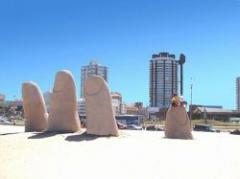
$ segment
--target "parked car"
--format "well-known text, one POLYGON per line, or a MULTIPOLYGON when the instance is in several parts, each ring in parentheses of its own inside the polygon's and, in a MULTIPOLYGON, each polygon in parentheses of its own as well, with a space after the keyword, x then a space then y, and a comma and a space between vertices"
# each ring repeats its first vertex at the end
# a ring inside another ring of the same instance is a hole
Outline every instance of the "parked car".
POLYGON ((118 129, 127 129, 127 125, 118 121, 117 122, 118 129))
POLYGON ((211 125, 205 124, 197 124, 196 126, 195 124, 194 131, 198 131, 211 132, 220 132, 220 130, 218 130, 214 129, 211 125))
POLYGON ((127 129, 136 130, 142 130, 143 128, 141 126, 133 124, 129 124, 131 125, 127 125, 127 129))
POLYGON ((9 120, 5 117, 1 116, 0 117, 0 123, 6 124, 10 124, 9 120))
POLYGON ((236 129, 232 131, 231 130, 230 134, 239 135, 240 135, 240 130, 238 129, 236 129))
POLYGON ((151 126, 147 126, 146 129, 146 130, 151 131, 163 131, 164 129, 158 126, 154 125, 149 125, 151 126))

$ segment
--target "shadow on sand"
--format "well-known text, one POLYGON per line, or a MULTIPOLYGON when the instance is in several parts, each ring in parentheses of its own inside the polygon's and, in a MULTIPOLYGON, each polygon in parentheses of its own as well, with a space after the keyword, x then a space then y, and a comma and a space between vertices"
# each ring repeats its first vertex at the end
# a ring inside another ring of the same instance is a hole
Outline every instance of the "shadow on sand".
POLYGON ((14 132, 10 133, 0 133, 0 136, 13 135, 22 133, 24 132, 14 132))
POLYGON ((47 131, 39 133, 34 133, 34 135, 29 137, 27 138, 29 139, 40 139, 45 138, 52 137, 58 134, 62 134, 62 132, 54 132, 47 131))
POLYGON ((105 138, 110 136, 102 136, 90 134, 88 134, 85 132, 82 133, 77 135, 76 134, 74 135, 69 136, 65 138, 66 141, 73 142, 89 141, 90 141, 100 138, 105 137, 105 138))

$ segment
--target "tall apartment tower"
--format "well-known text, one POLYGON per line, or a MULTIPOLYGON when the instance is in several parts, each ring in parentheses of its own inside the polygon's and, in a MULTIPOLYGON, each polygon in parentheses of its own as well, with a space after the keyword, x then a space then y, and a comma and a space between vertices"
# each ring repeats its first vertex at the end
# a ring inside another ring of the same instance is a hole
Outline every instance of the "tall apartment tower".
POLYGON ((87 78, 88 77, 98 75, 96 76, 101 76, 107 83, 108 79, 108 68, 99 64, 97 61, 90 61, 90 64, 87 66, 83 66, 81 69, 81 98, 84 98, 84 83, 87 78))
POLYGON ((150 106, 152 107, 167 108, 169 107, 171 98, 174 93, 179 95, 178 90, 179 82, 180 81, 180 95, 183 95, 183 65, 185 62, 185 57, 182 53, 180 56, 180 59, 178 60, 175 59, 175 55, 167 53, 168 52, 163 52, 161 53, 152 55, 152 59, 150 61, 150 92, 149 90, 150 96, 150 106), (180 79, 179 81, 178 79, 179 74, 177 73, 179 72, 178 67, 180 67, 180 79))
POLYGON ((240 111, 240 77, 237 77, 236 82, 236 96, 237 110, 240 111))

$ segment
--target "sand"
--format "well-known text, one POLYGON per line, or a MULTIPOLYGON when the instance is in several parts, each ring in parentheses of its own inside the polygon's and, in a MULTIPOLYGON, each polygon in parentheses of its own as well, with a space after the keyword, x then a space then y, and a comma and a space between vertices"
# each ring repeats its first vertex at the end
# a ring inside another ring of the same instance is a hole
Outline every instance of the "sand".
POLYGON ((89 136, 80 133, 68 134, 61 134, 51 133, 47 134, 35 133, 24 133, 24 127, 5 126, 0 125, 0 179, 70 179, 74 178, 93 179, 163 179, 167 178, 180 179, 240 179, 240 136, 231 135, 227 133, 219 133, 193 132, 194 140, 187 140, 167 139, 163 138, 164 133, 157 131, 130 131, 126 130, 120 131, 120 137, 101 137, 89 136))

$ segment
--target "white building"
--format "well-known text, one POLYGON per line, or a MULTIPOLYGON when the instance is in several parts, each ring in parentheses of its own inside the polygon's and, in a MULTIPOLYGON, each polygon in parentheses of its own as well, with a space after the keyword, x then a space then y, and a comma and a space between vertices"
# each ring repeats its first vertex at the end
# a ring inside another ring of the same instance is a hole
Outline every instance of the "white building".
POLYGON ((107 83, 108 79, 108 68, 99 64, 97 61, 91 61, 89 65, 87 66, 83 66, 81 69, 81 98, 85 97, 84 96, 84 83, 87 78, 88 77, 98 75, 96 76, 101 76, 107 83))
POLYGON ((120 93, 116 92, 112 92, 111 94, 112 100, 112 104, 113 112, 115 115, 119 115, 122 114, 122 106, 123 108, 122 101, 122 97, 120 93))
POLYGON ((78 112, 80 116, 86 116, 86 103, 84 98, 80 98, 80 100, 78 100, 78 112))

